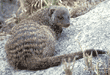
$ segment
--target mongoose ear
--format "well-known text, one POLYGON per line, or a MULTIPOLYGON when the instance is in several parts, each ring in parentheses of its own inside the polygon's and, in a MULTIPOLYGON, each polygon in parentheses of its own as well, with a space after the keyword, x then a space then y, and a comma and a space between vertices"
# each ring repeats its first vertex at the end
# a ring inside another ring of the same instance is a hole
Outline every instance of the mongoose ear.
POLYGON ((53 9, 49 9, 49 16, 51 17, 55 10, 55 8, 51 8, 53 9))

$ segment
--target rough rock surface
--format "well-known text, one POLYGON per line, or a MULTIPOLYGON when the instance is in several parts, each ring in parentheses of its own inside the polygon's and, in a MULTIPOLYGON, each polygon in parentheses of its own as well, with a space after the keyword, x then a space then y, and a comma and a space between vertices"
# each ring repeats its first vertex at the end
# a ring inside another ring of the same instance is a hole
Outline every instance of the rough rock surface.
POLYGON ((15 17, 15 14, 17 10, 19 5, 18 5, 18 1, 17 0, 0 0, 0 32, 2 32, 2 31, 7 31, 8 32, 9 30, 7 30, 9 28, 13 26, 12 24, 6 27, 5 27, 6 26, 6 24, 4 24, 4 21, 7 19, 11 17, 15 17), (4 27, 5 27, 5 28, 4 27))
MULTIPOLYGON (((107 0, 103 2, 99 4, 98 4, 96 8, 83 15, 76 18, 72 18, 71 21, 71 26, 68 28, 64 28, 62 33, 61 36, 57 42, 56 48, 56 52, 55 55, 60 55, 69 53, 76 52, 80 50, 82 50, 81 49, 78 43, 75 39, 77 38, 80 43, 83 50, 92 48, 97 49, 106 50, 110 51, 110 12, 110 1, 108 0, 107 0), (80 34, 78 33, 80 32, 80 34), (78 35, 79 34, 79 37, 78 35)), ((5 40, 0 41, 0 71, 0 75, 33 75, 65 75, 63 68, 63 65, 55 67, 50 68, 45 70, 33 71, 28 71, 24 70, 20 71, 14 71, 12 67, 11 68, 7 62, 6 57, 4 46, 7 40, 7 37, 9 37, 8 35, 5 40)), ((79 59, 81 60, 76 61, 73 69, 73 75, 89 75, 89 73, 90 72, 82 70, 85 68, 85 64, 84 59, 79 59)), ((101 61, 105 62, 106 65, 107 63, 107 61, 108 55, 99 55, 99 57, 101 60, 101 61)), ((95 58, 93 58, 93 64, 96 65, 96 61, 97 62, 99 61, 97 57, 95 58)), ((102 68, 102 66, 100 63, 100 67, 102 68)))

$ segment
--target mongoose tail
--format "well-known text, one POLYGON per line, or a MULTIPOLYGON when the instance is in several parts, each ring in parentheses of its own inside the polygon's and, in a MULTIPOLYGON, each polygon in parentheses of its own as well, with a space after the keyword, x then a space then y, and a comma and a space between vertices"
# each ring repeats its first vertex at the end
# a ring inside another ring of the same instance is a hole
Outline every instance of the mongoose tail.
MULTIPOLYGON (((70 58, 72 62, 72 59, 73 61, 76 56, 76 60, 83 58, 83 52, 81 51, 78 52, 73 53, 69 54, 66 54, 59 56, 47 57, 39 60, 37 59, 36 63, 35 61, 36 66, 35 64, 33 69, 33 67, 28 69, 29 70, 39 70, 48 69, 46 68, 57 66, 61 64, 62 63, 62 59, 66 59, 67 62, 68 58, 70 58)), ((89 56, 92 52, 92 56, 94 57, 98 55, 96 54, 106 54, 107 52, 106 51, 91 49, 87 50, 84 52, 87 53, 89 56), (96 53, 96 51, 97 51, 97 52, 96 53)), ((32 59, 31 58, 31 60, 32 60, 32 59)), ((22 69, 23 69, 23 68, 22 67, 22 69)))

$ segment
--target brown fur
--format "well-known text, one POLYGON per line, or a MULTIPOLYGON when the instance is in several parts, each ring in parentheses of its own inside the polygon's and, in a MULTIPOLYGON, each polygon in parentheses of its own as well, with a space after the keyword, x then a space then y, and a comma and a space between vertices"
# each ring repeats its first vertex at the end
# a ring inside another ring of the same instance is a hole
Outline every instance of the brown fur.
MULTIPOLYGON (((17 25, 13 27, 12 32, 13 35, 9 38, 5 46, 5 48, 9 64, 15 68, 16 69, 24 70, 22 69, 29 70, 38 70, 47 69, 47 68, 60 65, 62 61, 62 59, 64 59, 68 60, 69 57, 72 61, 76 56, 76 60, 82 58, 83 58, 83 52, 80 51, 80 52, 73 53, 61 55, 59 56, 52 56, 54 55, 55 47, 55 39, 56 39, 54 31, 48 26, 44 25, 39 25, 38 23, 34 22, 31 20, 30 21, 26 20, 24 21, 23 21, 17 25)), ((91 49, 84 52, 87 53, 90 55, 92 51, 93 56, 96 56, 96 53, 94 49, 91 49)), ((106 53, 105 51, 97 50, 98 54, 102 54, 106 53)))
MULTIPOLYGON (((18 24, 13 27, 12 31, 12 35, 8 40, 5 46, 5 48, 9 64, 15 68, 16 69, 36 70, 47 69, 47 68, 60 65, 62 61, 62 59, 66 59, 71 58, 72 61, 77 55, 77 58, 75 59, 79 59, 83 57, 83 52, 79 52, 68 54, 66 54, 58 56, 52 56, 54 55, 56 38, 55 33, 57 33, 56 31, 57 30, 61 30, 56 28, 56 30, 55 31, 53 27, 58 26, 59 28, 62 27, 68 27, 69 24, 68 13, 69 12, 64 12, 67 10, 63 7, 51 7, 49 8, 44 10, 43 8, 42 11, 34 14, 27 19, 23 20, 18 24), (60 19, 62 20, 58 22, 59 18, 57 17, 62 18, 63 16, 64 20, 60 19), (67 20, 67 22, 63 22, 66 20, 67 20), (66 13, 66 15, 64 14, 66 13)), ((95 50, 93 49, 91 49, 84 52, 90 54, 92 52, 93 52, 93 56, 96 56, 95 50)), ((106 53, 106 52, 98 50, 96 51, 100 54, 102 54, 106 53)), ((59 31, 57 32, 60 33, 59 31)))
POLYGON ((38 24, 30 20, 31 21, 25 21, 13 27, 12 32, 13 35, 9 38, 5 46, 6 51, 8 60, 11 65, 15 68, 17 69, 18 67, 18 69, 23 67, 24 68, 26 67, 27 69, 31 69, 32 66, 32 68, 36 67, 31 65, 33 65, 37 62, 36 59, 38 59, 51 56, 53 55, 55 48, 54 50, 55 46, 55 34, 53 30, 47 26, 43 26, 43 25, 41 26, 38 24))

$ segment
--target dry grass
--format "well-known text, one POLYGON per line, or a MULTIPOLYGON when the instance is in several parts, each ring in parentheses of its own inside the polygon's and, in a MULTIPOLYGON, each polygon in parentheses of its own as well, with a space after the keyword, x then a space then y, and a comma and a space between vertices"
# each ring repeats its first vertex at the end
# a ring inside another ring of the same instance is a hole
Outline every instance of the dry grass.
POLYGON ((54 5, 63 6, 67 7, 70 11, 71 17, 76 17, 81 15, 84 14, 85 11, 87 11, 87 8, 90 8, 98 4, 99 3, 92 2, 91 4, 89 1, 85 0, 75 0, 77 1, 73 0, 19 0, 20 6, 15 15, 17 16, 10 18, 6 20, 7 25, 11 23, 16 23, 16 19, 19 19, 20 16, 22 16, 26 18, 34 12, 40 9, 50 7, 48 6, 54 5), (17 13, 22 12, 19 14, 17 13))
POLYGON ((64 66, 63 65, 63 70, 64 70, 66 75, 72 75, 73 68, 75 63, 76 58, 74 58, 73 62, 72 60, 73 64, 72 62, 72 68, 70 63, 71 61, 70 57, 69 59, 68 57, 68 63, 69 63, 68 65, 65 59, 62 61, 62 63, 64 66))
MULTIPOLYGON (((110 58, 108 59, 108 68, 107 67, 105 67, 105 63, 101 61, 99 57, 98 54, 97 55, 99 62, 97 62, 97 65, 94 65, 92 64, 92 52, 91 55, 84 54, 84 52, 83 52, 83 58, 84 58, 85 64, 87 66, 83 69, 89 71, 90 75, 96 74, 95 75, 103 75, 101 73, 103 73, 104 75, 110 75, 110 58), (101 68, 99 67, 99 64, 103 65, 103 68, 101 68), (104 73, 103 73, 104 70, 104 73)), ((72 70, 74 70, 72 66, 72 69, 70 68, 70 61, 68 61, 69 62, 69 64, 68 64, 69 66, 67 66, 67 64, 65 60, 63 61, 63 63, 66 66, 62 68, 64 69, 66 75, 72 75, 72 70)), ((77 39, 80 33, 77 35, 75 40, 77 41, 82 51, 84 50, 82 49, 80 42, 78 41, 78 39, 77 39)), ((108 51, 109 58, 110 57, 110 52, 108 51)), ((75 64, 75 60, 73 61, 73 66, 75 64)), ((97 53, 97 52, 96 53, 97 53)), ((69 59, 70 60, 70 59, 69 59)))

